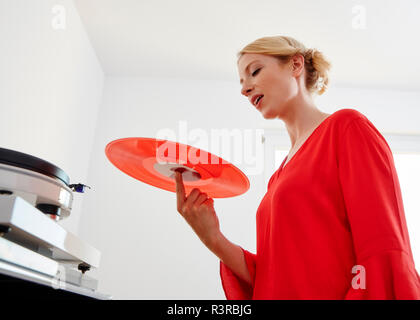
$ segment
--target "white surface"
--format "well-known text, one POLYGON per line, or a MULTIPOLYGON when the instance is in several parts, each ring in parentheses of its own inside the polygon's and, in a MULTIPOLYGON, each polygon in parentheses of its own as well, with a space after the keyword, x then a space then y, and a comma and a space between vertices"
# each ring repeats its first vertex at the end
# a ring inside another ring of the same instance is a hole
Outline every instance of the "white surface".
POLYGON ((56 290, 63 290, 90 297, 96 299, 107 300, 112 299, 112 295, 102 293, 81 287, 68 283, 63 283, 56 279, 30 270, 4 261, 0 261, 0 273, 8 276, 50 287, 56 290), (58 287, 60 285, 63 287, 58 287))
POLYGON ((420 180, 420 151, 415 154, 403 154, 405 153, 394 154, 394 160, 398 175, 398 177, 402 194, 405 216, 407 224, 407 228, 409 233, 411 249, 413 254, 417 272, 420 274, 420 235, 418 231, 420 230, 420 204, 419 200, 420 180))
POLYGON ((418 55, 420 44, 416 39, 416 30, 420 30, 420 2, 416 0, 397 1, 393 0, 316 0, 290 0, 211 0, 159 0, 149 1, 127 0, 74 0, 81 15, 92 43, 107 74, 117 76, 132 76, 211 79, 237 81, 236 54, 246 44, 262 36, 287 35, 294 37, 309 47, 315 47, 326 53, 329 58, 333 60, 332 83, 339 85, 381 87, 391 89, 420 89, 418 77, 420 66, 418 55), (366 29, 356 29, 357 25, 366 29))
POLYGON ((27 243, 41 247, 45 250, 51 250, 53 253, 52 258, 58 260, 65 260, 70 263, 74 263, 78 264, 82 262, 89 264, 94 268, 99 267, 100 261, 100 252, 96 249, 72 233, 67 231, 60 225, 34 207, 22 198, 10 195, 0 197, 0 224, 10 226, 12 230, 3 236, 10 240, 16 239, 20 242, 27 243))
POLYGON ((54 277, 56 276, 58 269, 58 263, 55 261, 30 250, 6 239, 0 236, 0 259, 8 263, 14 264, 54 277))
MULTIPOLYGON (((72 183, 85 182, 88 174, 88 163, 90 156, 99 104, 101 98, 104 75, 72 1, 66 0, 38 0, 34 1, 20 0, 0 0, 0 90, 0 146, 6 148, 30 154, 50 162, 64 170, 69 177, 72 183), (51 24, 56 16, 51 10, 57 5, 63 5, 66 13, 66 29, 54 29, 51 24)), ((86 194, 75 194, 72 213, 68 220, 61 222, 68 230, 76 233, 81 211, 82 200, 90 195, 86 194)))

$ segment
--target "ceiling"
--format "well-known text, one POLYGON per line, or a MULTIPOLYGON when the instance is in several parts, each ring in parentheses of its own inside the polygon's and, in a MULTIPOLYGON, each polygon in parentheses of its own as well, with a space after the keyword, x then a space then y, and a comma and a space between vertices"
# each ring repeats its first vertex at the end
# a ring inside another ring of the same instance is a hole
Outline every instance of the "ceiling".
POLYGON ((331 85, 406 90, 420 90, 420 41, 416 34, 420 29, 420 0, 361 0, 357 1, 343 0, 294 1, 270 0, 113 0, 74 0, 91 42, 106 75, 206 79, 215 79, 229 81, 238 81, 236 65, 236 53, 249 42, 263 36, 284 35, 292 36, 309 47, 314 47, 323 52, 332 63, 331 76, 331 85), (354 23, 363 24, 363 9, 365 13, 365 29, 354 28, 354 23))

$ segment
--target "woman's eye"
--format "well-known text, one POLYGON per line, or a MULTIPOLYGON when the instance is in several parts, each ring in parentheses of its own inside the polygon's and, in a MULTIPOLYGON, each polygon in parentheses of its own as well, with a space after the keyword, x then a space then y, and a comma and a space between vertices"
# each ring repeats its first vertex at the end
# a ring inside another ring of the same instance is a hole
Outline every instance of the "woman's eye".
POLYGON ((258 74, 258 72, 259 72, 261 68, 260 68, 256 70, 252 73, 252 76, 256 76, 254 75, 258 74))

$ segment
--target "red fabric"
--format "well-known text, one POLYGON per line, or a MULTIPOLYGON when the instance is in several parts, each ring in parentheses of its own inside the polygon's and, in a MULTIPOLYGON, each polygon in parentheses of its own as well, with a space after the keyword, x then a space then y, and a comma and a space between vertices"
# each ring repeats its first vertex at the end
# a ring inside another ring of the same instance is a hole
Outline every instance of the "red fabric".
POLYGON ((249 285, 237 277, 224 263, 220 261, 220 275, 227 299, 420 299, 420 278, 415 268, 408 235, 400 187, 391 150, 382 135, 364 115, 353 109, 342 109, 332 114, 319 125, 285 166, 285 159, 269 181, 267 191, 258 208, 256 216, 257 234, 257 255, 243 249, 253 283, 249 285), (357 278, 362 275, 358 266, 364 267, 365 288, 357 278))
MULTIPOLYGON (((241 279, 234 274, 224 263, 220 262, 220 274, 223 280, 222 283, 225 294, 228 300, 251 300, 252 294, 254 283, 251 286, 241 279)), ((241 248, 243 251, 246 263, 252 279, 254 280, 255 276, 256 255, 251 253, 245 249, 241 248)))

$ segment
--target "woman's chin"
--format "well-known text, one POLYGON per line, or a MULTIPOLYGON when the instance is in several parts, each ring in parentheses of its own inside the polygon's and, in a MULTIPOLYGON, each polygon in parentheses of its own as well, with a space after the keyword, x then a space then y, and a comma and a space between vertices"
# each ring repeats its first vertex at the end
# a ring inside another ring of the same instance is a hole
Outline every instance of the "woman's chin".
POLYGON ((267 111, 267 109, 263 109, 261 110, 260 111, 262 115, 265 119, 270 119, 275 117, 276 116, 267 111))

